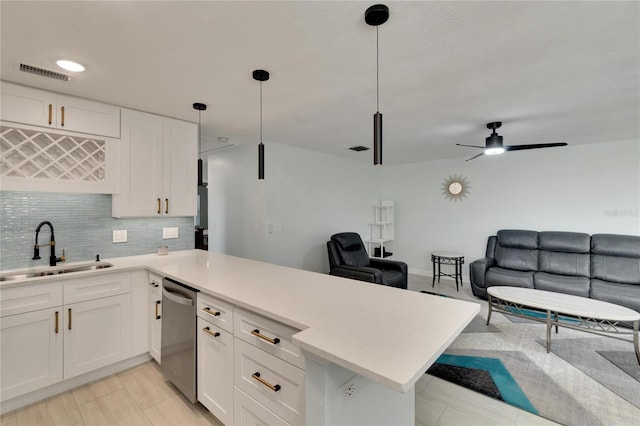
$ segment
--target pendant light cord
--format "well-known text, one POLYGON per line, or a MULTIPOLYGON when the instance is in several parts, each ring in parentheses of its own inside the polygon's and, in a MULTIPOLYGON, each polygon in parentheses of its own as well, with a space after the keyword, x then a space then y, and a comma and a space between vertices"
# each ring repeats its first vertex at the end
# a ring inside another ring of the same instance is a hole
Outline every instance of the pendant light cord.
POLYGON ((376 26, 376 94, 377 112, 379 112, 379 39, 378 32, 379 26, 376 26))

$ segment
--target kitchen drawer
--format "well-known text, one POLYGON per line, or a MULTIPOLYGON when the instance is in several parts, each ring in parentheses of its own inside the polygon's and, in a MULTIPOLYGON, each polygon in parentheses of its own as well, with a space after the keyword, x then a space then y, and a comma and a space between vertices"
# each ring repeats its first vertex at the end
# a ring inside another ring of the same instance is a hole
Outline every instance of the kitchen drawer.
POLYGON ((198 307, 197 311, 197 315, 207 321, 231 333, 234 331, 233 324, 233 305, 209 295, 204 294, 200 292, 197 298, 198 307))
POLYGON ((64 281, 64 303, 67 304, 90 300, 122 294, 130 292, 130 273, 115 273, 106 275, 92 276, 64 281))
POLYGON ((234 316, 234 335, 239 338, 259 348, 300 368, 304 369, 304 357, 301 352, 300 348, 296 346, 292 343, 291 336, 299 332, 299 330, 248 311, 236 308, 234 316))
POLYGON ((234 402, 234 412, 236 424, 241 425, 250 425, 289 426, 289 424, 242 391, 235 387, 234 402))
MULTIPOLYGON (((291 424, 304 424, 305 388, 304 380, 305 376, 304 370, 294 366, 242 340, 236 338, 234 344, 235 361, 234 365, 235 375, 235 385, 264 406, 291 424)), ((236 422, 241 423, 237 417, 236 422)))
POLYGON ((61 283, 54 283, 50 284, 39 284, 31 285, 25 284, 21 286, 0 290, 0 316, 2 317, 39 310, 62 305, 63 303, 63 292, 61 283))

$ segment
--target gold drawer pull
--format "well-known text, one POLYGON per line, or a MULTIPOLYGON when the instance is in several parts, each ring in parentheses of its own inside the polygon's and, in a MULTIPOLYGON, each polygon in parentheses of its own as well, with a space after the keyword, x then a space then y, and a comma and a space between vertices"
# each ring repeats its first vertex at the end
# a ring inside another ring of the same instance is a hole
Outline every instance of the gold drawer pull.
POLYGON ((220 333, 218 332, 211 332, 210 327, 205 327, 204 329, 203 327, 203 332, 204 332, 214 337, 219 337, 220 335, 220 333))
POLYGON ((165 214, 168 214, 169 212, 169 199, 167 198, 165 198, 166 207, 165 210, 165 214))
POLYGON ((254 372, 256 373, 252 374, 252 378, 253 378, 270 389, 275 392, 278 392, 281 388, 280 384, 273 385, 268 382, 260 377, 260 373, 258 372, 254 372))
POLYGON ((65 108, 63 105, 61 108, 61 126, 64 127, 65 117, 65 108))
POLYGON ((157 198, 157 205, 158 205, 157 209, 157 213, 160 214, 161 214, 161 199, 159 198, 157 198))
POLYGON ((55 333, 58 334, 59 332, 59 313, 57 310, 55 313, 55 333))
POLYGON ((213 316, 219 316, 222 314, 218 311, 212 311, 210 307, 206 307, 202 309, 205 313, 206 313, 213 316))
POLYGON ((157 320, 161 319, 161 316, 159 314, 158 309, 161 302, 162 301, 159 300, 155 301, 155 319, 157 320))
POLYGON ((274 345, 277 345, 280 341, 280 339, 276 337, 277 338, 271 338, 260 333, 259 329, 255 329, 250 333, 253 335, 270 343, 274 345))
POLYGON ((49 104, 48 107, 48 124, 51 125, 52 123, 52 104, 49 104))
POLYGON ((71 330, 72 328, 72 310, 70 307, 68 310, 68 319, 69 317, 68 325, 68 329, 71 330))

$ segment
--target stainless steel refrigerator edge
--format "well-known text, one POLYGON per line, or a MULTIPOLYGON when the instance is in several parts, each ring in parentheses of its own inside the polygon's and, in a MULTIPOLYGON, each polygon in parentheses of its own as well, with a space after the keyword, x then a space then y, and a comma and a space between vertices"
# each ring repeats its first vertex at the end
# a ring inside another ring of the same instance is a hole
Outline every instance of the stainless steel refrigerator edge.
POLYGON ((196 374, 196 304, 197 290, 167 278, 163 278, 163 284, 162 297, 163 315, 162 319, 161 370, 165 377, 170 381, 193 403, 197 401, 196 374))

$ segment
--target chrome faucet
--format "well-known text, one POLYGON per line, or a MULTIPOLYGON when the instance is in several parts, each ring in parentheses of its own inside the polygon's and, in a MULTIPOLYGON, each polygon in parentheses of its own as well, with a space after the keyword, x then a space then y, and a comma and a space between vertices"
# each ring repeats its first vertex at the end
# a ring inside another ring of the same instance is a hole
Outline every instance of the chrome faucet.
POLYGON ((56 262, 60 261, 61 262, 65 262, 64 249, 62 257, 56 257, 55 250, 55 242, 54 229, 52 225, 49 221, 42 221, 36 228, 34 251, 34 255, 32 260, 36 260, 41 259, 39 252, 39 248, 45 246, 50 246, 50 266, 56 266, 56 262), (43 225, 48 225, 51 231, 50 242, 47 244, 38 245, 38 236, 41 229, 43 225))

